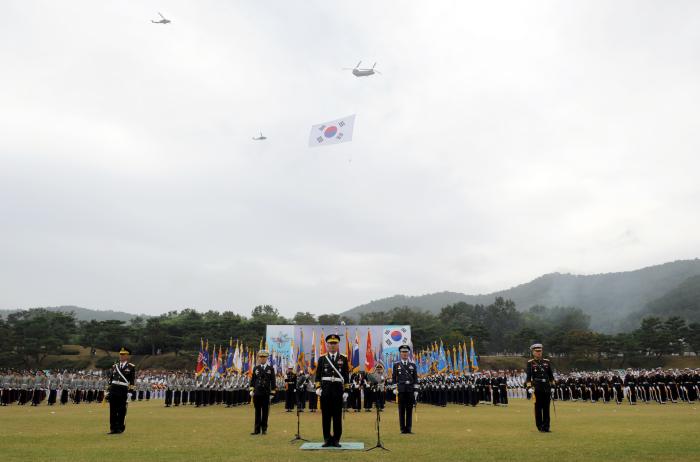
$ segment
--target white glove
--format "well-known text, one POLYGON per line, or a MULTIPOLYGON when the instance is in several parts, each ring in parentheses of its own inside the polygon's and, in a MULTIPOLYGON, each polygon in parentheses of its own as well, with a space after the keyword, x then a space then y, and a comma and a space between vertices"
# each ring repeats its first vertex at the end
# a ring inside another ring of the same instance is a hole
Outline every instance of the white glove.
POLYGON ((414 400, 417 400, 418 396, 419 393, 416 391, 414 391, 414 400))
POLYGON ((273 398, 273 395, 270 395, 269 397, 269 401, 272 402, 273 398))
POLYGON ((319 387, 316 391, 316 395, 320 397, 322 395, 322 391, 319 387))
POLYGON ((534 388, 529 388, 527 389, 530 394, 534 394, 534 388))
POLYGON ((254 391, 250 391, 249 393, 250 397, 253 397, 254 395, 254 391))
POLYGON ((393 391, 394 395, 398 395, 398 390, 395 388, 393 391))
POLYGON ((344 402, 347 401, 348 395, 347 391, 346 393, 345 391, 342 396, 344 402))

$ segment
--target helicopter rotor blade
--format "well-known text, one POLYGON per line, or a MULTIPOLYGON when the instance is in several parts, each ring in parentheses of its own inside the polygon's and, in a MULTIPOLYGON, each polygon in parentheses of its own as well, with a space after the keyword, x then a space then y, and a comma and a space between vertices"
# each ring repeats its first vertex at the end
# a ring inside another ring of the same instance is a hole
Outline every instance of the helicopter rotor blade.
POLYGON ((163 19, 165 19, 165 17, 159 12, 158 11, 159 16, 163 19))
POLYGON ((357 68, 359 68, 361 64, 361 60, 360 63, 359 61, 356 67, 357 68))
POLYGON ((372 69, 374 69, 377 63, 375 62, 372 67, 372 69))
POLYGON ((374 73, 381 75, 382 73, 380 71, 376 70, 374 70, 374 73))

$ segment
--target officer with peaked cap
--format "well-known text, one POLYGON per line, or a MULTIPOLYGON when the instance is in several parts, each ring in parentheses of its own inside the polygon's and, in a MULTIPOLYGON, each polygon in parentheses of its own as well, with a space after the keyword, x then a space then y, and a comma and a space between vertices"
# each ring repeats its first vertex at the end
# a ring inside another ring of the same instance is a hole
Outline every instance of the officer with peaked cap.
POLYGON ((257 357, 258 364, 253 369, 249 388, 251 397, 255 408, 255 419, 254 430, 250 435, 266 434, 268 426, 269 405, 276 391, 276 385, 274 368, 267 362, 269 354, 266 350, 259 350, 257 357))
POLYGON ((551 387, 554 383, 553 371, 549 360, 542 358, 543 345, 538 342, 530 346, 533 358, 528 361, 526 368, 526 385, 533 396, 535 411, 535 420, 537 428, 541 432, 550 432, 550 414, 549 410, 551 398, 551 387))
POLYGON ((340 337, 336 334, 330 334, 325 338, 328 349, 328 353, 320 358, 317 366, 315 379, 316 391, 320 398, 324 441, 323 447, 341 447, 340 440, 342 433, 342 414, 343 404, 347 399, 350 386, 349 379, 349 366, 348 359, 338 352, 340 337), (331 433, 331 421, 333 430, 331 433))
POLYGON ((399 346, 400 357, 400 361, 394 363, 392 374, 392 381, 395 385, 394 393, 397 397, 398 403, 400 430, 403 434, 412 434, 412 421, 413 407, 416 401, 419 387, 417 373, 417 368, 415 364, 408 359, 410 348, 407 344, 399 346))
POLYGON ((119 434, 125 432, 125 418, 127 410, 127 400, 129 391, 133 390, 136 374, 136 368, 134 364, 128 362, 130 351, 122 346, 119 352, 119 362, 114 364, 110 370, 109 381, 110 423, 110 430, 109 434, 119 434))

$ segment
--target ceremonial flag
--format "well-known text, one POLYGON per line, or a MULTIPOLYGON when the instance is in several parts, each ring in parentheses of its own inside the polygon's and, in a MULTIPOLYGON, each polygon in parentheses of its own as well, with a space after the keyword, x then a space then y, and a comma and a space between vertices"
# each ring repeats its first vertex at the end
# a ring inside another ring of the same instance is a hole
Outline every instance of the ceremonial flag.
POLYGON ((323 356, 327 354, 328 350, 327 351, 327 346, 323 329, 321 329, 320 342, 320 356, 323 356))
POLYGON ((316 343, 316 339, 315 328, 312 331, 312 341, 310 357, 310 363, 309 370, 310 374, 315 374, 318 360, 317 354, 316 343))
POLYGON ((442 340, 441 340, 438 353, 437 366, 438 372, 444 373, 447 369, 448 368, 444 346, 442 340))
POLYGON ((351 359, 352 349, 347 326, 345 329, 345 355, 348 359, 349 360, 351 359))
POLYGON ((225 374, 226 370, 226 366, 222 356, 222 348, 220 344, 219 349, 217 361, 218 367, 218 374, 221 375, 225 374))
POLYGON ((351 115, 346 117, 315 125, 312 126, 309 137, 309 147, 314 147, 319 146, 336 144, 344 142, 348 142, 352 140, 355 117, 355 115, 351 115))
POLYGON ((453 345, 452 351, 453 355, 452 354, 453 367, 453 371, 458 371, 457 354, 456 347, 453 345))
POLYGON ((203 339, 200 339, 200 349, 196 366, 195 372, 197 376, 201 375, 206 369, 206 364, 207 360, 205 359, 207 355, 206 354, 204 348, 204 344, 203 339))
POLYGON ((355 342, 352 347, 352 358, 350 361, 350 365, 352 365, 352 372, 356 372, 360 370, 360 334, 357 333, 357 326, 355 329, 355 342))
POLYGON ((218 371, 217 355, 216 350, 216 346, 214 345, 210 359, 211 361, 209 370, 210 374, 211 375, 215 375, 218 371))
POLYGON ((229 346, 227 351, 226 370, 229 374, 233 371, 234 365, 234 351, 232 338, 230 338, 230 341, 229 346))
POLYGON ((371 333, 370 329, 368 328, 366 340, 366 346, 365 369, 366 372, 371 372, 374 368, 374 356, 372 348, 372 344, 371 333))
POLYGON ((243 374, 247 374, 249 369, 249 361, 247 347, 245 347, 241 346, 242 354, 242 362, 241 373, 243 374))
POLYGON ((358 372, 360 368, 360 341, 359 334, 356 327, 355 335, 355 339, 353 344, 352 353, 351 359, 350 359, 353 372, 358 372))
POLYGON ((234 352, 234 366, 236 371, 240 373, 241 371, 242 373, 242 364, 243 360, 242 353, 243 347, 242 342, 240 345, 237 339, 235 354, 234 352))
POLYGON ((463 372, 463 351, 461 342, 459 342, 458 345, 458 353, 457 351, 458 357, 458 372, 461 373, 463 372))
POLYGON ((470 356, 471 366, 472 372, 478 372, 479 368, 476 353, 474 347, 474 343, 473 338, 470 337, 470 356))
POLYGON ((249 352, 249 367, 247 375, 250 380, 252 377, 254 367, 255 363, 255 353, 253 349, 252 348, 249 352))
POLYGON ((305 372, 306 367, 305 356, 303 346, 303 330, 300 329, 300 339, 297 358, 298 372, 300 373, 305 372))

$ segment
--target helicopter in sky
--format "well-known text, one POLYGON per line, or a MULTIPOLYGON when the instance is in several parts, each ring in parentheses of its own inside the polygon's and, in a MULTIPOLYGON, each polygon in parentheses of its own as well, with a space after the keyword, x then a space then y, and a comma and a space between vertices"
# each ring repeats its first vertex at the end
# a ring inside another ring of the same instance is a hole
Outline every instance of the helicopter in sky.
POLYGON ((266 140, 267 138, 260 131, 260 136, 258 137, 254 137, 251 139, 258 141, 266 140))
POLYGON ((353 75, 357 77, 361 77, 370 76, 374 74, 381 74, 379 71, 375 70, 376 62, 374 64, 371 68, 363 68, 365 69, 360 68, 361 61, 353 68, 343 68, 343 70, 352 70, 353 75))
POLYGON ((156 21, 152 20, 151 21, 152 23, 157 24, 167 24, 171 23, 171 21, 167 19, 159 12, 158 11, 158 15, 162 18, 161 19, 156 21))

